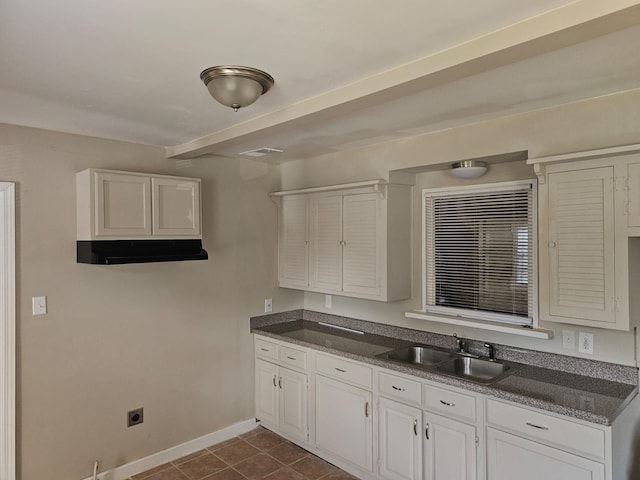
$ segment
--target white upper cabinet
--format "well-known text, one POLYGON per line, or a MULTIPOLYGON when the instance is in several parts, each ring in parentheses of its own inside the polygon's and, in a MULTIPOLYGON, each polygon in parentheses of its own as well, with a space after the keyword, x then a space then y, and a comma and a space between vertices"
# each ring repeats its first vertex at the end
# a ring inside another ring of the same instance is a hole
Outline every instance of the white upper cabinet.
POLYGON ((607 323, 615 323, 615 277, 614 170, 612 166, 578 171, 550 173, 548 179, 548 236, 547 240, 549 275, 549 316, 575 318, 607 323))
POLYGON ((152 191, 153 233, 158 236, 179 237, 200 235, 200 181, 186 178, 151 177, 152 191))
POLYGON ((201 238, 200 179, 151 175, 140 173, 92 169, 88 169, 76 174, 77 220, 77 240, 147 239, 152 238, 201 238))
POLYGON ((294 288, 306 288, 309 282, 308 269, 308 202, 306 198, 296 197, 282 198, 280 205, 278 234, 279 238, 278 244, 279 248, 279 278, 280 286, 294 288))
POLYGON ((411 293, 410 240, 411 187, 406 185, 394 185, 379 181, 273 193, 280 202, 279 225, 279 283, 281 287, 298 288, 311 291, 385 301, 409 298, 411 293))
POLYGON ((620 151, 612 149, 528 160, 533 163, 539 176, 539 242, 540 294, 539 312, 541 320, 620 330, 629 330, 629 236, 636 221, 639 225, 636 211, 640 197, 636 166, 640 159, 626 148, 620 151))
POLYGON ((382 282, 382 272, 384 265, 379 260, 382 241, 380 237, 382 230, 380 223, 381 214, 380 209, 380 196, 376 193, 345 196, 343 202, 343 290, 346 294, 369 296, 379 296, 382 282))
POLYGON ((151 235, 151 177, 138 176, 120 173, 100 172, 95 172, 94 176, 95 188, 95 237, 104 237, 141 236, 151 235))
MULTIPOLYGON (((628 202, 627 206, 628 214, 628 227, 640 227, 640 157, 636 158, 639 163, 632 163, 628 165, 628 180, 627 184, 628 192, 628 202)), ((637 231, 632 234, 637 237, 638 233, 637 231)))
POLYGON ((311 275, 309 281, 309 288, 332 291, 337 293, 341 291, 343 270, 342 247, 343 229, 342 231, 343 201, 342 196, 329 196, 309 199, 311 212, 310 237, 313 241, 310 243, 309 258, 311 275))

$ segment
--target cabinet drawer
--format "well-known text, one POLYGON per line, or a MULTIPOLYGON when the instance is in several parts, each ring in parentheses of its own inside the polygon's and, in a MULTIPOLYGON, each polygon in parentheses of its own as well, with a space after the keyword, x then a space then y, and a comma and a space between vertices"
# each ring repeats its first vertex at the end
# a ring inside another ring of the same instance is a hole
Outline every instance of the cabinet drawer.
POLYGON ((476 422, 476 397, 429 385, 425 385, 424 389, 425 407, 429 410, 451 416, 458 420, 476 422))
POLYGON ((318 354, 316 361, 316 370, 320 373, 360 386, 367 388, 372 388, 372 368, 367 366, 348 361, 338 358, 326 355, 318 354))
POLYGON ((281 345, 278 351, 278 358, 281 363, 287 365, 300 368, 302 369, 306 369, 307 361, 307 356, 306 352, 281 345))
POLYGON ((378 379, 378 388, 380 393, 400 400, 404 402, 416 405, 421 407, 422 401, 422 397, 421 393, 422 387, 420 382, 384 372, 379 372, 378 379))
POLYGON ((255 336, 255 350, 256 356, 258 356, 273 359, 278 359, 278 344, 263 339, 255 336))
POLYGON ((576 423, 572 421, 559 418, 542 413, 492 400, 487 400, 487 422, 493 425, 554 446, 601 459, 605 457, 605 432, 598 428, 576 423))

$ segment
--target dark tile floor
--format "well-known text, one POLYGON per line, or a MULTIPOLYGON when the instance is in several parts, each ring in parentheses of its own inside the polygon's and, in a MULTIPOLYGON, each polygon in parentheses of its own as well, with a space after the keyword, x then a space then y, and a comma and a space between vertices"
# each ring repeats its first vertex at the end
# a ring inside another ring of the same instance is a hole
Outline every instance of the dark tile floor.
POLYGON ((278 480, 352 480, 356 478, 306 451, 281 437, 261 427, 259 427, 247 433, 147 471, 133 476, 130 480, 257 480, 261 479, 278 480))

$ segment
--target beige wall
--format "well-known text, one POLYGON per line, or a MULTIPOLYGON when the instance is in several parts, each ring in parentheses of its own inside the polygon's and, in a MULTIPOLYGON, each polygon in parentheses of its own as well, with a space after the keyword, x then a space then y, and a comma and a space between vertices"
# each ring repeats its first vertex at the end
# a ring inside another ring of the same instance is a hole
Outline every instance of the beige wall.
MULTIPOLYGON (((526 114, 502 118, 413 138, 350 151, 287 163, 281 165, 283 189, 290 189, 379 178, 388 179, 390 171, 455 161, 525 150, 533 157, 635 143, 640 143, 640 89, 624 94, 614 95, 526 114)), ((635 366, 634 338, 633 332, 618 332, 541 322, 540 327, 555 330, 556 338, 549 340, 540 340, 508 334, 499 334, 476 329, 455 327, 421 320, 409 319, 404 316, 405 311, 419 309, 421 304, 420 244, 421 240, 419 190, 424 187, 466 184, 442 171, 417 174, 414 196, 413 257, 413 298, 407 301, 384 303, 334 296, 332 310, 324 308, 324 294, 305 293, 305 308, 374 321, 446 334, 456 333, 469 338, 578 356, 584 355, 562 348, 561 332, 563 328, 594 333, 594 355, 585 357, 635 366)), ((521 162, 495 165, 478 183, 534 178, 533 170, 521 162)), ((639 309, 635 308, 631 311, 634 318, 639 309)))
POLYGON ((279 188, 278 169, 243 159, 197 159, 185 168, 175 169, 176 162, 164 159, 163 149, 10 126, 0 126, 0 179, 18 182, 18 236, 17 247, 18 303, 17 438, 19 478, 25 480, 48 479, 80 479, 90 475, 94 458, 101 461, 101 472, 253 417, 253 374, 252 343, 248 323, 249 316, 262 313, 264 298, 274 298, 274 307, 283 310, 302 307, 302 294, 274 287, 274 259, 276 232, 276 210, 265 194, 279 188), (210 256, 209 261, 115 266, 78 265, 75 260, 75 173, 89 167, 202 177, 204 244, 210 256), (31 316, 31 296, 47 295, 49 312, 46 316, 31 316), (142 406, 145 410, 144 425, 126 429, 126 411, 142 406))

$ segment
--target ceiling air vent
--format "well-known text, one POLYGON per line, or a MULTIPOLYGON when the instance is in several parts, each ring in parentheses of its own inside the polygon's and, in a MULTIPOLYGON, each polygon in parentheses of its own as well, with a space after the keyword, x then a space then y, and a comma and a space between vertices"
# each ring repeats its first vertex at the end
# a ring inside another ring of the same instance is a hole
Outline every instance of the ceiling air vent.
POLYGON ((268 147, 260 148, 239 153, 239 155, 253 157, 259 157, 283 152, 283 150, 268 147))

